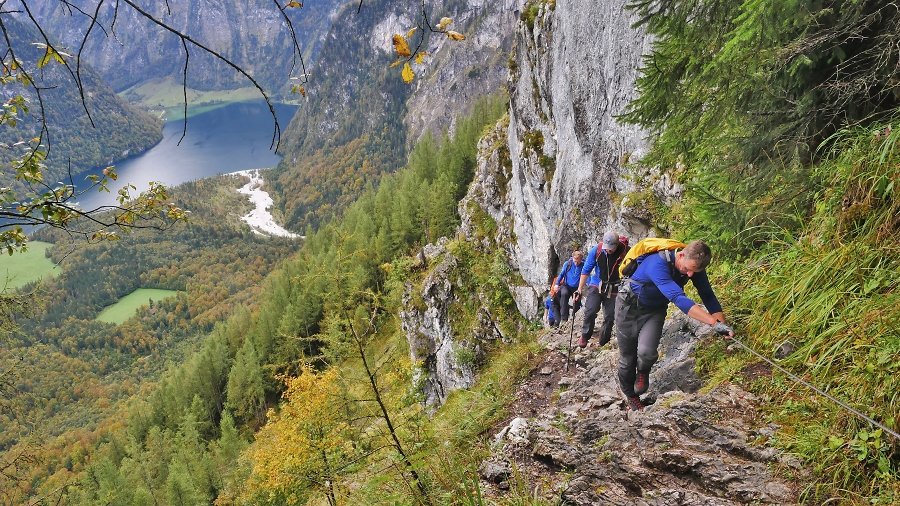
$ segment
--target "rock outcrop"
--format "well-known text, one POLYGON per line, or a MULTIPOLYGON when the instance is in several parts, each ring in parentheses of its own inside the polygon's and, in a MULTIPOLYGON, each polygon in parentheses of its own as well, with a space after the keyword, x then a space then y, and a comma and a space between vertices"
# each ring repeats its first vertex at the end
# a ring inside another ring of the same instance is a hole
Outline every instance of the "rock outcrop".
POLYGON ((426 407, 443 403, 449 393, 458 388, 468 388, 474 384, 475 376, 472 366, 460 364, 454 351, 458 345, 454 342, 452 329, 449 322, 449 306, 457 299, 451 278, 452 271, 457 265, 457 259, 442 247, 431 247, 421 260, 425 262, 441 257, 422 283, 420 295, 424 308, 414 302, 418 295, 413 293, 414 285, 408 285, 402 301, 405 309, 400 312, 401 326, 409 341, 411 358, 414 363, 420 363, 419 375, 416 379, 426 407))
POLYGON ((412 284, 407 285, 403 298, 404 309, 400 311, 401 326, 409 341, 411 360, 420 365, 416 380, 426 406, 440 406, 454 389, 471 387, 476 379, 476 366, 482 362, 485 354, 485 344, 506 337, 496 324, 483 290, 477 290, 473 293, 463 293, 459 286, 459 259, 445 247, 447 240, 442 240, 439 244, 426 246, 420 256, 421 266, 429 265, 429 270, 420 287, 412 284), (460 322, 452 322, 451 306, 460 302, 464 297, 474 301, 476 307, 472 327, 464 333, 453 327, 460 322))

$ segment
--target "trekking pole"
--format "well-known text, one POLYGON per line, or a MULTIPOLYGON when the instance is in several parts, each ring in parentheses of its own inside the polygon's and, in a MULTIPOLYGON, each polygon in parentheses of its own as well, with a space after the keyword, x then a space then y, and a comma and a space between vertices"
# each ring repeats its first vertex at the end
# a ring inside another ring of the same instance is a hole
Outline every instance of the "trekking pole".
POLYGON ((578 306, 573 307, 573 311, 571 319, 571 324, 569 344, 567 357, 566 362, 565 371, 568 373, 571 354, 572 346, 572 342, 574 331, 575 321, 575 317, 577 313, 578 306))

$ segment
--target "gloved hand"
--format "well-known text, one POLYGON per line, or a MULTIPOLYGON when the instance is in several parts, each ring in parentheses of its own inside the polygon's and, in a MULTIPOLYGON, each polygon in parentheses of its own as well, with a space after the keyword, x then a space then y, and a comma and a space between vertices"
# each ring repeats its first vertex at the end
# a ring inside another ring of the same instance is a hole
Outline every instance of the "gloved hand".
POLYGON ((716 321, 714 325, 712 326, 714 331, 719 334, 724 336, 733 335, 734 332, 732 328, 726 324, 720 321, 716 321))

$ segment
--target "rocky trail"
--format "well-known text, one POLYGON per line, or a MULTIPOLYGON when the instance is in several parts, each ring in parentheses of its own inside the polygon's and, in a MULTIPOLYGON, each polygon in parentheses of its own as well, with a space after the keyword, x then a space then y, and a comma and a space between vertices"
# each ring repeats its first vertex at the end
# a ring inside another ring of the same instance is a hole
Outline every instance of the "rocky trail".
MULTIPOLYGON (((627 411, 617 386, 616 367, 619 355, 612 343, 598 348, 596 334, 584 351, 574 346, 568 373, 565 368, 570 332, 547 331, 541 339, 546 346, 540 362, 520 388, 508 420, 495 431, 492 458, 482 463, 480 471, 486 495, 500 496, 511 488, 542 496, 552 504, 581 505, 679 505, 796 504, 797 484, 807 472, 797 460, 767 445, 768 438, 780 427, 764 422, 756 413, 757 398, 735 385, 719 386, 700 394, 701 380, 696 376, 693 352, 700 339, 721 339, 711 334, 711 328, 693 321, 678 313, 666 323, 659 359, 651 374, 651 388, 643 397, 648 406, 642 412, 627 411)), ((573 343, 577 343, 581 319, 578 313, 573 343)), ((752 370, 748 374, 771 374, 766 370, 752 370)))

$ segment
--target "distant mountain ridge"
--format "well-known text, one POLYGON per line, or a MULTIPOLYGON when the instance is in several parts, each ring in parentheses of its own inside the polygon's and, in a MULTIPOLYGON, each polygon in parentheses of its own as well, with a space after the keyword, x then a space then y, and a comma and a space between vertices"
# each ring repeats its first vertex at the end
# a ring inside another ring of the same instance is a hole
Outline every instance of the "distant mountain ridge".
MULTIPOLYGON (((144 7, 148 13, 167 23, 213 50, 229 58, 246 70, 267 90, 284 90, 288 83, 288 71, 293 66, 300 66, 293 59, 291 35, 283 16, 270 0, 247 0, 239 2, 227 2, 220 0, 171 0, 164 2, 152 2, 144 7)), ((133 10, 106 3, 97 15, 103 28, 93 27, 83 56, 117 92, 152 78, 170 76, 180 79, 184 71, 184 50, 178 37, 145 19, 133 10)), ((286 8, 285 13, 291 19, 302 55, 308 65, 314 61, 335 10, 342 0, 307 0, 301 8, 286 8)), ((66 45, 73 49, 79 47, 90 24, 88 17, 73 11, 56 0, 33 0, 28 3, 36 19, 66 45)), ((187 86, 200 90, 232 89, 251 85, 242 75, 194 47, 188 46, 190 53, 187 74, 187 86)), ((96 2, 87 0, 77 2, 85 12, 95 13, 96 2)))

